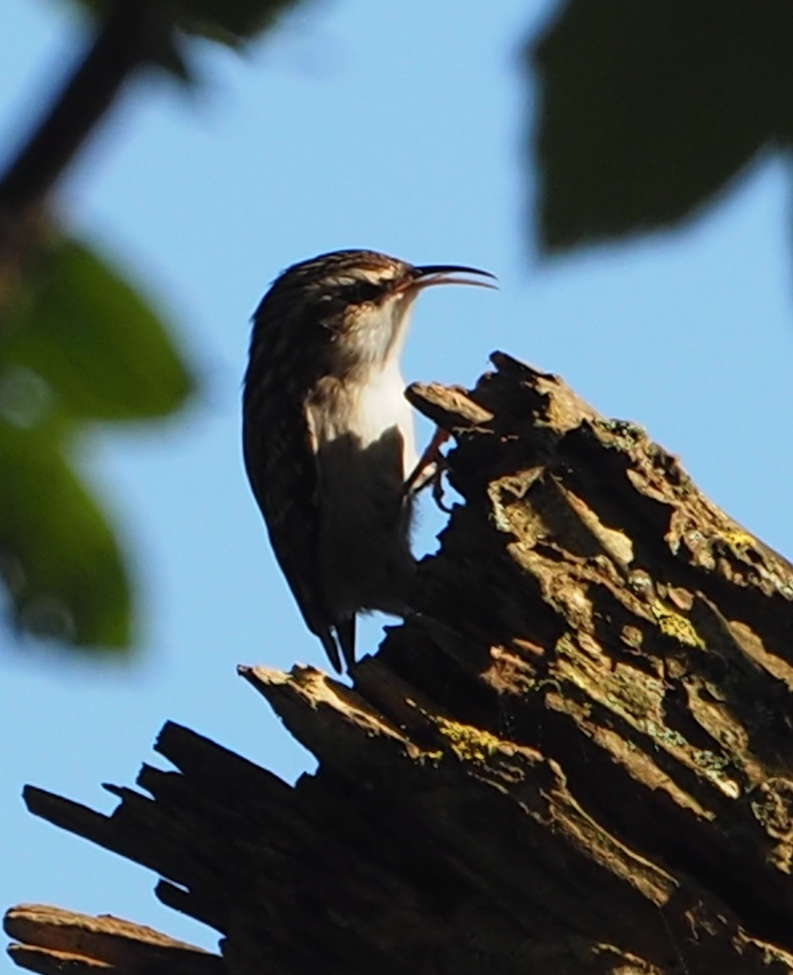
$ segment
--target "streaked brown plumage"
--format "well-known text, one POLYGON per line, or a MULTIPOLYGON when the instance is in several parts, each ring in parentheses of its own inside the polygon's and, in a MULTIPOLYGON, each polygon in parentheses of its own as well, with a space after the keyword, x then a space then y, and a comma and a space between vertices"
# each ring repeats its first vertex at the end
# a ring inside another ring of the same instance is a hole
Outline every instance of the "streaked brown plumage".
POLYGON ((348 668, 354 664, 355 613, 375 609, 401 615, 409 609, 408 594, 414 563, 410 550, 411 495, 404 490, 405 481, 416 462, 412 413, 405 399, 399 359, 409 322, 411 305, 422 287, 443 283, 484 284, 453 276, 456 272, 492 276, 472 268, 453 266, 417 267, 374 251, 351 250, 328 253, 293 266, 278 277, 255 312, 243 401, 243 440, 245 464, 253 491, 264 516, 274 551, 310 630, 319 637, 334 667, 340 672, 339 644, 348 668))

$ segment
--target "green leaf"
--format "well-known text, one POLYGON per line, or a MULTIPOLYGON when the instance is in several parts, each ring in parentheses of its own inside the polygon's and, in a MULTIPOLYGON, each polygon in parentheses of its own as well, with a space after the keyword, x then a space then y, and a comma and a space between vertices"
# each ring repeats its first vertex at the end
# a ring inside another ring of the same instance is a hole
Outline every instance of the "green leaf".
POLYGON ((540 171, 540 237, 547 250, 673 225, 710 200, 743 171, 762 149, 791 141, 793 102, 793 4, 786 0, 568 0, 528 55, 538 70, 541 94, 536 141, 540 171))
POLYGON ((14 625, 28 632, 86 646, 125 647, 131 640, 131 592, 122 557, 112 532, 101 511, 71 471, 59 450, 58 441, 40 428, 22 429, 0 414, 0 569, 11 600, 14 625))
POLYGON ((26 285, 3 321, 2 360, 32 370, 48 383, 53 392, 58 409, 78 417, 102 420, 127 420, 164 416, 180 408, 193 388, 193 380, 170 339, 164 324, 149 304, 102 259, 84 245, 72 240, 61 240, 43 258, 36 274, 26 285))

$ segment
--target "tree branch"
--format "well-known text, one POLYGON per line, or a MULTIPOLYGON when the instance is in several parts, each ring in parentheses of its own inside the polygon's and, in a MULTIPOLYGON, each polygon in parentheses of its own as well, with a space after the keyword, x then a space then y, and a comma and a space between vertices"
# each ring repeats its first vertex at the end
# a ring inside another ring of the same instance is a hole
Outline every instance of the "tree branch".
POLYGON ((39 205, 68 166, 87 137, 103 117, 132 73, 162 47, 163 17, 151 0, 119 0, 110 6, 110 11, 89 51, 66 84, 42 122, 0 178, 0 207, 10 215, 23 213, 39 205))

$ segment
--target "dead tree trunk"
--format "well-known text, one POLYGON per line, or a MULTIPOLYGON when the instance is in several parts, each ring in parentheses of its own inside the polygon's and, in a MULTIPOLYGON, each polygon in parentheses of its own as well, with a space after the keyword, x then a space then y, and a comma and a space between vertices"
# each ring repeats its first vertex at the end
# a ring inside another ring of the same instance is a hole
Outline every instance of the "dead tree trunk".
POLYGON ((410 401, 455 436, 449 477, 465 503, 454 508, 438 555, 422 561, 414 615, 355 669, 352 690, 311 668, 242 671, 321 765, 293 787, 193 732, 168 723, 155 746, 178 770, 166 773, 144 765, 135 790, 114 788, 121 802, 110 818, 36 788, 25 792, 30 811, 159 872, 158 897, 223 933, 221 958, 114 919, 91 919, 42 908, 14 908, 5 917, 14 959, 35 971, 230 972, 234 975, 496 973, 776 973, 793 971, 793 568, 703 497, 672 456, 650 441, 641 427, 600 417, 559 380, 498 354, 474 391, 414 385, 410 401))

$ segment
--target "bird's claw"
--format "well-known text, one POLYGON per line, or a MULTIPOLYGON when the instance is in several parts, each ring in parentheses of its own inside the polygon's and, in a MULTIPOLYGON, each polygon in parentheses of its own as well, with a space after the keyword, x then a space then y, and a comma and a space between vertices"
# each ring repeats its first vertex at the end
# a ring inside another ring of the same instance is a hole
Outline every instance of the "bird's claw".
POLYGON ((448 468, 448 464, 444 456, 440 455, 442 463, 436 462, 435 469, 429 481, 432 485, 432 496, 434 501, 441 511, 447 514, 451 514, 453 509, 444 503, 444 497, 443 474, 448 468))
POLYGON ((438 427, 419 461, 405 483, 404 490, 405 497, 419 493, 431 484, 433 499, 439 508, 449 515, 452 509, 444 504, 443 474, 448 468, 448 462, 439 449, 450 436, 448 432, 438 427))

